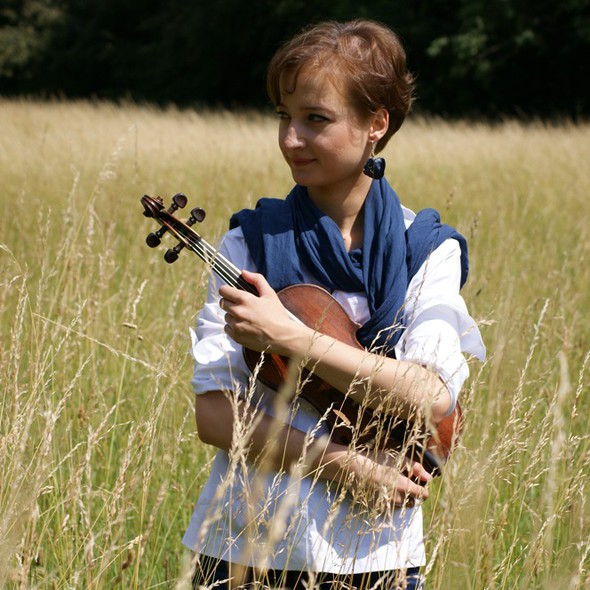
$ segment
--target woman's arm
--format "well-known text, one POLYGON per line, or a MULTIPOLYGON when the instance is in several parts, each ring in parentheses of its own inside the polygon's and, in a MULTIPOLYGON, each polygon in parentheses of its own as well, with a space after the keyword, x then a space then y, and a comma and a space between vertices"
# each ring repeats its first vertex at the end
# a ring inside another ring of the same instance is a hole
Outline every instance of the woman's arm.
POLYGON ((401 361, 367 352, 343 343, 292 320, 273 289, 268 284, 262 275, 245 271, 242 275, 258 289, 260 297, 226 286, 221 287, 222 308, 226 315, 226 333, 237 342, 251 349, 270 352, 305 361, 307 367, 312 368, 315 374, 343 393, 349 393, 356 402, 368 404, 371 408, 394 413, 405 418, 418 415, 429 417, 435 424, 443 419, 450 407, 451 399, 448 391, 436 372, 415 362, 401 361))
MULTIPOLYGON (((303 432, 282 424, 259 409, 250 408, 238 395, 223 393, 238 387, 248 388, 249 371, 244 361, 241 348, 224 333, 224 312, 218 307, 218 291, 223 283, 214 276, 210 276, 207 301, 199 314, 193 340, 192 351, 196 362, 193 383, 196 399, 195 405, 198 435, 203 442, 230 452, 233 444, 243 444, 249 460, 266 464, 269 468, 290 470, 305 456, 307 461, 306 468, 309 475, 337 481, 353 479, 366 484, 377 494, 384 490, 392 501, 401 504, 406 499, 427 498, 425 489, 400 473, 399 465, 392 466, 391 458, 373 452, 370 457, 324 439, 309 441, 303 432), (245 431, 247 440, 233 440, 245 431), (234 423, 236 419, 253 427, 244 429, 240 423, 234 423), (269 457, 269 450, 275 453, 269 457)), ((233 230, 222 239, 221 253, 240 268, 252 268, 252 263, 240 230, 233 230)), ((419 463, 407 465, 404 471, 411 474, 414 479, 426 482, 431 478, 419 463)))
POLYGON ((392 466, 392 459, 384 453, 369 456, 332 442, 326 436, 309 442, 303 432, 277 422, 277 419, 252 408, 243 401, 238 401, 237 414, 235 405, 222 391, 212 391, 197 396, 195 405, 198 436, 203 442, 228 451, 236 444, 242 444, 249 460, 260 463, 269 469, 291 471, 304 455, 306 459, 304 475, 313 475, 334 481, 348 481, 351 486, 363 485, 374 493, 389 499, 397 506, 428 497, 428 491, 415 481, 427 482, 432 478, 419 463, 407 463, 407 470, 412 479, 400 473, 397 467, 392 466), (242 430, 233 423, 237 419, 252 427, 246 428, 245 441, 233 441, 233 437, 242 430))

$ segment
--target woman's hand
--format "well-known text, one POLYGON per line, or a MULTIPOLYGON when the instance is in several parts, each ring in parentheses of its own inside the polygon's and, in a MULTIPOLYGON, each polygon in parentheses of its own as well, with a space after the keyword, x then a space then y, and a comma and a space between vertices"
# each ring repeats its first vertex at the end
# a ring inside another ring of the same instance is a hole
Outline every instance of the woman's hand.
POLYGON ((334 450, 334 445, 325 454, 320 467, 321 477, 341 482, 348 487, 353 498, 358 502, 370 506, 411 507, 417 502, 428 498, 428 491, 425 485, 433 478, 420 463, 384 452, 368 454, 337 445, 339 450, 334 450))
POLYGON ((242 290, 227 286, 222 286, 219 291, 221 297, 220 306, 225 313, 225 332, 238 343, 253 350, 270 352, 290 356, 294 351, 287 345, 293 343, 296 331, 306 329, 302 324, 293 320, 275 292, 261 274, 244 271, 242 273, 243 278, 257 289, 259 297, 242 290))
POLYGON ((377 460, 357 453, 354 459, 354 469, 359 488, 369 494, 374 496, 375 501, 381 501, 396 507, 406 506, 411 507, 418 501, 428 499, 428 491, 423 485, 433 478, 420 463, 405 459, 400 463, 399 459, 390 457, 385 459, 381 458, 377 460))

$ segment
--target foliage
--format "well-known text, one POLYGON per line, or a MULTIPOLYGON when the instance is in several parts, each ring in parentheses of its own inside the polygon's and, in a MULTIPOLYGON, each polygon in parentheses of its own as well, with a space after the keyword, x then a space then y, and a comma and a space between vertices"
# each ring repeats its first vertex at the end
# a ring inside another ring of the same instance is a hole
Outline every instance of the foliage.
POLYGON ((410 66, 417 74, 419 83, 417 108, 426 112, 454 115, 480 114, 491 116, 509 114, 582 117, 590 113, 589 82, 585 70, 590 54, 590 0, 492 0, 430 0, 426 2, 326 0, 314 4, 299 0, 255 0, 246 4, 238 0, 227 0, 211 3, 176 0, 107 0, 99 3, 80 0, 9 0, 0 13, 0 87, 4 94, 27 93, 76 97, 96 96, 117 99, 123 97, 166 103, 236 106, 260 106, 266 104, 264 77, 266 64, 280 43, 307 24, 321 20, 369 17, 383 21, 399 32, 407 46, 410 66))
POLYGON ((53 32, 64 15, 61 1, 51 0, 7 0, 0 9, 0 81, 8 81, 25 85, 30 82, 31 76, 42 56, 51 51, 53 32))

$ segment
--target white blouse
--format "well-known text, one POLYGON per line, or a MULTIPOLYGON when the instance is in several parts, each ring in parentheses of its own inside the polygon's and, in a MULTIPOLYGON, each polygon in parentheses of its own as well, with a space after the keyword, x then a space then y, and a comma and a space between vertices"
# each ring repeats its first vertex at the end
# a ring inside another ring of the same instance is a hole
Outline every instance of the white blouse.
MULTIPOLYGON (((283 570, 326 572, 342 574, 389 570, 423 565, 425 561, 421 507, 388 510, 381 506, 368 506, 353 501, 349 494, 341 494, 328 480, 283 473, 261 473, 232 454, 219 450, 214 459, 210 476, 204 486, 182 542, 196 552, 236 563, 283 570)), ((404 322, 407 327, 396 348, 396 358, 428 364, 438 372, 450 391, 454 406, 461 388, 469 373, 463 352, 485 359, 485 349, 476 323, 470 316, 460 292, 460 249, 456 240, 448 240, 433 252, 410 283, 404 309, 404 322)), ((195 394, 218 390, 238 393, 270 415, 275 415, 276 392, 257 382, 250 387, 251 374, 243 358, 242 347, 225 334, 223 314, 218 305, 220 280, 212 275, 209 284, 208 297, 197 319, 196 332, 191 330, 195 368, 192 383, 195 394)), ((318 423, 319 415, 301 398, 282 419, 295 428, 316 437, 328 434, 327 426, 318 423)), ((224 235, 219 251, 237 267, 256 271, 241 230, 237 228, 224 235)), ((365 294, 334 291, 333 295, 353 320, 361 324, 369 318, 365 294)), ((406 226, 410 225, 416 215, 404 207, 406 226)))

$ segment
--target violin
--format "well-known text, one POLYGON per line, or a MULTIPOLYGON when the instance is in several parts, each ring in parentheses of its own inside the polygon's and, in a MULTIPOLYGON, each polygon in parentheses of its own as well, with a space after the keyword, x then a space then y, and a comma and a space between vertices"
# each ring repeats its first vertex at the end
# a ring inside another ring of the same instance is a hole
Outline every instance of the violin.
MULTIPOLYGON (((434 427, 416 424, 392 415, 383 415, 359 404, 305 368, 300 368, 296 391, 298 395, 312 405, 325 420, 331 432, 330 437, 333 441, 347 446, 352 444, 404 452, 409 458, 420 462, 430 474, 438 475, 456 445, 462 430, 462 411, 458 402, 453 412, 434 427)), ((192 227, 205 219, 205 211, 198 207, 192 209, 187 220, 182 222, 174 213, 187 205, 188 199, 182 192, 173 195, 170 207, 166 208, 161 197, 142 196, 143 214, 157 222, 161 227, 147 236, 146 242, 152 249, 159 245, 164 234, 169 231, 179 242, 164 253, 164 260, 169 263, 175 262, 184 248, 188 248, 207 264, 216 275, 229 285, 259 296, 256 288, 244 279, 239 269, 200 236, 192 227)), ((354 347, 364 349, 355 336, 360 325, 352 320, 340 304, 328 291, 317 285, 299 284, 284 288, 276 294, 291 315, 311 328, 354 347)), ((244 357, 249 368, 264 385, 278 391, 288 378, 290 369, 290 360, 285 357, 244 348, 244 357)))

